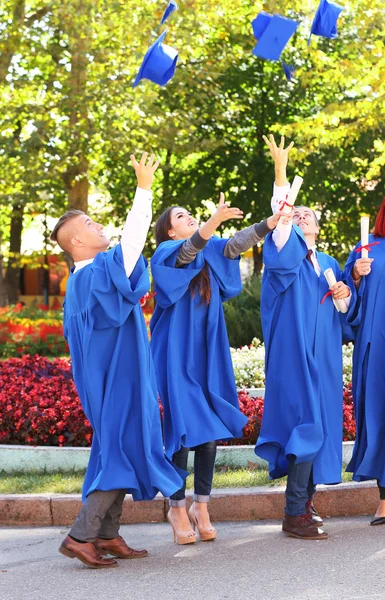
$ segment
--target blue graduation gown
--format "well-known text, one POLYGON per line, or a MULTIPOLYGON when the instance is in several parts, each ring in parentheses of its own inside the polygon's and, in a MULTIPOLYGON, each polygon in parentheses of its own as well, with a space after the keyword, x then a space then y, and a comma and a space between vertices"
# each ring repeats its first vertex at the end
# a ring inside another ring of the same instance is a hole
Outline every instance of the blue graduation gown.
POLYGON ((240 276, 239 261, 226 258, 223 254, 224 247, 228 240, 212 237, 203 251, 199 252, 193 262, 181 268, 175 268, 178 251, 184 240, 163 242, 157 249, 151 261, 151 271, 155 282, 156 308, 150 324, 152 335, 151 344, 159 392, 164 408, 164 434, 166 453, 170 458, 182 447, 192 447, 210 441, 241 436, 247 418, 240 412, 222 302, 238 294, 242 288, 240 276), (190 282, 201 270, 206 260, 209 269, 211 288, 211 299, 209 305, 202 303, 200 294, 196 291, 193 299, 189 287, 190 282))
POLYGON ((144 258, 140 257, 131 276, 126 277, 120 244, 108 252, 98 254, 92 263, 71 274, 67 284, 64 319, 64 333, 69 343, 75 384, 85 413, 94 431, 90 458, 83 487, 83 498, 95 490, 125 489, 137 500, 153 499, 159 490, 168 497, 182 486, 182 479, 164 455, 159 411, 154 373, 150 353, 147 332, 139 300, 148 290, 150 285, 147 264, 144 258))
POLYGON ((300 228, 294 226, 287 244, 278 253, 271 234, 266 238, 263 251, 265 267, 262 284, 261 308, 262 322, 266 352, 266 389, 263 419, 260 435, 255 448, 255 453, 268 461, 271 479, 287 475, 288 464, 287 455, 295 455, 297 463, 313 460, 313 482, 330 484, 341 482, 343 408, 342 345, 342 315, 336 310, 330 297, 320 304, 328 289, 328 284, 322 273, 328 268, 332 268, 337 280, 342 280, 342 273, 336 260, 324 253, 316 252, 322 272, 319 278, 312 265, 306 258, 308 248, 300 228))
MULTIPOLYGON (((362 278, 356 303, 354 314, 350 315, 350 322, 355 328, 356 338, 353 356, 353 394, 356 423, 356 438, 352 458, 346 470, 353 472, 353 479, 357 481, 372 479, 379 479, 381 486, 385 486, 385 328, 385 238, 369 235, 369 243, 380 242, 372 247, 369 257, 374 259, 370 274, 362 278)), ((345 275, 349 278, 354 262, 362 256, 353 251, 346 264, 345 275)))

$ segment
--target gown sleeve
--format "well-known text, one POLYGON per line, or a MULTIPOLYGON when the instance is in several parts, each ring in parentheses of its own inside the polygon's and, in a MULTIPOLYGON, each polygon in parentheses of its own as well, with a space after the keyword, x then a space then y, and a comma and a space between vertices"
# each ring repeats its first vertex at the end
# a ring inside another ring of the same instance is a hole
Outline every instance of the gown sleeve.
POLYGON ((273 240, 272 233, 266 237, 263 250, 263 258, 267 280, 273 291, 277 294, 283 293, 293 282, 298 275, 303 261, 306 256, 308 249, 301 230, 297 227, 293 225, 288 241, 279 252, 273 240))
POLYGON ((204 252, 205 259, 210 266, 212 275, 215 279, 219 287, 220 295, 223 302, 238 295, 242 290, 242 283, 240 269, 240 257, 232 258, 227 258, 224 254, 225 248, 228 242, 228 238, 220 238, 214 235, 211 239, 204 252))
POLYGON ((179 250, 186 240, 180 240, 176 241, 166 241, 159 245, 151 260, 151 271, 155 282, 156 300, 160 307, 164 309, 174 304, 184 296, 192 280, 202 269, 204 265, 204 257, 203 252, 198 253, 194 260, 190 263, 182 266, 177 267, 176 264, 179 250))
POLYGON ((109 327, 119 327, 125 322, 140 299, 150 289, 150 284, 146 260, 140 256, 131 275, 127 277, 124 265, 121 245, 119 243, 115 248, 105 253, 101 253, 96 256, 91 266, 92 270, 89 285, 90 309, 95 321, 95 328, 102 329, 109 327))
MULTIPOLYGON (((352 298, 347 316, 347 322, 353 327, 358 327, 361 323, 363 314, 362 311, 362 302, 366 284, 366 278, 362 276, 359 288, 357 290, 355 287, 353 278, 351 274, 352 269, 357 258, 357 254, 353 248, 346 263, 343 275, 344 280, 351 290, 354 289, 354 293, 352 290, 352 298)), ((356 247, 357 249, 360 245, 360 242, 356 247)))

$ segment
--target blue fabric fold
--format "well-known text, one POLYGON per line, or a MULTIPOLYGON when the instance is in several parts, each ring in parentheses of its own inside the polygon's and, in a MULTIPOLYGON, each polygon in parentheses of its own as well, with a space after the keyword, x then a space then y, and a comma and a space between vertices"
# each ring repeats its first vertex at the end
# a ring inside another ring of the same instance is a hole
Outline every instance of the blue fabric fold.
MULTIPOLYGON (((379 242, 379 244, 371 247, 369 257, 374 259, 369 276, 362 277, 354 308, 349 320, 355 331, 355 344, 353 356, 353 394, 356 425, 356 438, 352 458, 347 468, 353 475, 353 480, 360 481, 378 479, 381 486, 385 486, 385 447, 384 443, 385 429, 385 307, 385 238, 369 235, 369 243, 379 242)), ((345 278, 351 277, 351 270, 360 255, 353 250, 348 259, 345 269, 345 278)), ((358 243, 356 249, 362 244, 358 243)))
MULTIPOLYGON (((323 273, 328 268, 332 268, 337 280, 341 280, 343 275, 336 260, 321 251, 316 254, 322 272, 319 278, 313 266, 306 258, 308 248, 300 228, 294 226, 287 243, 279 253, 270 233, 266 238, 263 251, 265 267, 262 284, 261 307, 262 322, 266 352, 266 388, 264 410, 261 432, 255 448, 255 453, 269 462, 270 478, 277 478, 288 474, 288 455, 295 455, 297 464, 312 460, 314 483, 337 483, 341 481, 342 456, 342 396, 343 392, 342 369, 342 346, 343 330, 342 323, 347 317, 337 312, 330 296, 321 305, 321 301, 330 288, 323 273)), ((345 322, 345 336, 351 339, 352 334, 345 322)))
POLYGON ((125 489, 132 495, 134 500, 148 500, 154 498, 159 491, 167 497, 182 487, 182 479, 164 455, 161 426, 154 371, 150 353, 147 332, 139 300, 149 290, 149 280, 147 264, 144 258, 140 257, 131 276, 127 277, 124 268, 121 245, 107 252, 98 254, 92 263, 71 274, 67 284, 64 324, 65 333, 70 347, 74 379, 84 411, 94 431, 91 453, 83 488, 83 498, 95 490, 125 489))
POLYGON ((192 263, 180 268, 175 267, 179 248, 185 240, 164 242, 159 246, 151 260, 151 270, 154 279, 157 305, 150 325, 152 334, 151 346, 160 396, 164 407, 164 434, 166 453, 170 459, 181 446, 192 447, 209 441, 241 436, 247 418, 240 412, 223 309, 222 302, 238 294, 242 288, 238 259, 232 260, 222 255, 227 240, 213 237, 192 263), (205 264, 208 268, 211 287, 211 299, 208 307, 202 300, 197 290, 193 298, 189 286, 196 275, 200 273, 205 264))

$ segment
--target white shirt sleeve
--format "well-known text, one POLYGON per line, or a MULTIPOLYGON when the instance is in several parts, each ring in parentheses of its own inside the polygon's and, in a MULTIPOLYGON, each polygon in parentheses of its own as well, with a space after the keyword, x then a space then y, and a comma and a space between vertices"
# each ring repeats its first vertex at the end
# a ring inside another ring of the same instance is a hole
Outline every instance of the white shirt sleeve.
POLYGON ((351 292, 350 295, 350 296, 346 298, 343 299, 347 308, 349 308, 352 296, 351 292))
POLYGON ((273 196, 271 200, 271 207, 274 214, 280 210, 282 203, 286 201, 290 190, 290 185, 289 183, 284 186, 277 186, 274 182, 273 191, 273 196))
POLYGON ((127 277, 130 277, 141 254, 145 244, 152 218, 152 192, 137 187, 132 207, 127 216, 121 239, 121 243, 124 265, 127 277))
MULTIPOLYGON (((290 236, 292 226, 291 222, 285 225, 281 224, 279 229, 273 229, 272 237, 277 249, 279 253, 287 242, 290 236)), ((271 206, 273 213, 279 212, 281 205, 286 199, 290 190, 290 184, 283 186, 277 186, 274 182, 273 195, 271 202, 271 206)))

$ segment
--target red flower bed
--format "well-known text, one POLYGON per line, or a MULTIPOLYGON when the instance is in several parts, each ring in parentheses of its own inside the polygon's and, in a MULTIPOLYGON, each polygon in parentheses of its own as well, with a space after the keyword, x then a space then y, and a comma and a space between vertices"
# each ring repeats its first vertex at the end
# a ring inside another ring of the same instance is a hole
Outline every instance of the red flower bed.
MULTIPOLYGON (((92 438, 92 429, 84 414, 72 379, 70 359, 55 359, 51 361, 43 357, 26 355, 22 358, 12 358, 0 363, 0 443, 5 444, 69 446, 89 446, 92 438)), ((263 398, 251 398, 244 390, 238 394, 241 411, 248 417, 248 422, 243 431, 243 437, 227 441, 225 445, 254 445, 260 432, 263 412, 263 398)), ((344 441, 355 439, 355 425, 352 398, 351 385, 344 387, 344 406, 343 435, 344 441)), ((161 416, 163 411, 160 404, 161 416)))
POLYGON ((51 361, 43 357, 26 355, 22 358, 12 358, 0 363, 0 443, 5 444, 68 446, 89 446, 92 438, 92 429, 84 414, 73 382, 70 361, 66 359, 55 359, 51 361))
POLYGON ((221 445, 255 445, 255 444, 260 432, 262 420, 264 402, 263 398, 259 397, 255 398, 248 395, 246 391, 244 390, 238 393, 238 397, 240 408, 244 415, 248 417, 248 422, 243 429, 243 437, 231 439, 225 442, 220 442, 221 445))
POLYGON ((24 323, 15 323, 9 321, 0 325, 0 356, 7 357, 12 356, 21 357, 28 353, 31 354, 38 354, 46 356, 56 356, 65 354, 69 354, 68 344, 63 336, 63 328, 62 324, 27 321, 24 323))

